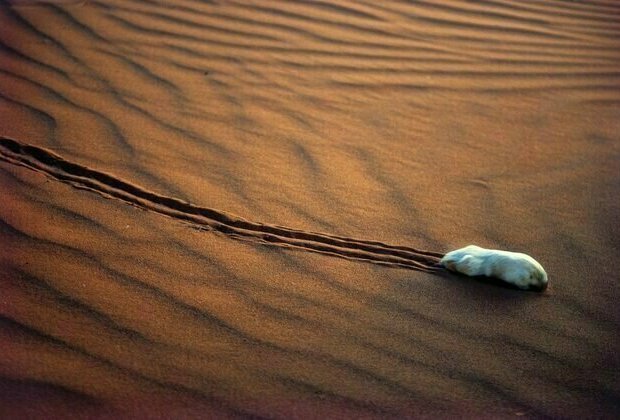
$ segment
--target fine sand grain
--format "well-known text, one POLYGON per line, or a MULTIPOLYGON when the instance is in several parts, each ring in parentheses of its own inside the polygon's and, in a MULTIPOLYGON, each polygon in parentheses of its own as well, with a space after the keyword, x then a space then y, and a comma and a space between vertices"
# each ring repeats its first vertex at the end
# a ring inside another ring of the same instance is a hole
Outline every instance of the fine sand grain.
POLYGON ((618 287, 620 247, 620 3, 612 1, 314 1, 43 1, 12 0, 0 6, 0 418, 184 417, 355 418, 424 417, 617 417, 620 412, 620 291, 618 287), (545 293, 521 292, 488 281, 449 274, 434 265, 444 252, 471 244, 532 254, 550 276, 545 293))

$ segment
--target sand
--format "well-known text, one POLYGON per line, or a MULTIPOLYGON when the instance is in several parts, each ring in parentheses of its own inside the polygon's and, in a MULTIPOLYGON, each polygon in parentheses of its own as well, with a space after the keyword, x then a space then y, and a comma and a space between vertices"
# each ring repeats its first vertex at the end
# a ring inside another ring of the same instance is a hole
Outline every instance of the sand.
POLYGON ((620 412, 620 319, 617 263, 620 252, 620 5, 612 1, 573 2, 560 0, 463 2, 283 1, 152 1, 13 1, 0 6, 0 394, 0 417, 66 418, 153 417, 385 418, 394 417, 617 417, 620 412), (450 274, 432 265, 442 253, 470 244, 531 254, 549 274, 549 288, 543 293, 517 291, 490 281, 450 274))

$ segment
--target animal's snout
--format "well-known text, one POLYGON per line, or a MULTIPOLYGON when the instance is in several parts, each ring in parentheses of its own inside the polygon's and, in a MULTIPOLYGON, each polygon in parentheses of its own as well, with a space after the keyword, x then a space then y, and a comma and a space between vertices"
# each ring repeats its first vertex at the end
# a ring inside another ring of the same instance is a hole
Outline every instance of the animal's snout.
POLYGON ((532 290, 540 292, 546 291, 548 284, 546 281, 542 281, 542 280, 537 283, 535 283, 531 284, 529 288, 532 290))

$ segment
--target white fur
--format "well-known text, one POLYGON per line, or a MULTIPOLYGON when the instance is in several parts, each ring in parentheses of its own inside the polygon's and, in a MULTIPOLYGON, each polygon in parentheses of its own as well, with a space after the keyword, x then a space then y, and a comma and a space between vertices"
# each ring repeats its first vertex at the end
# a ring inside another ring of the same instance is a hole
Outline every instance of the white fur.
POLYGON ((469 276, 476 276, 481 275, 498 278, 521 289, 528 289, 545 290, 548 281, 547 274, 541 265, 534 259, 527 254, 496 250, 489 250, 474 245, 470 245, 448 253, 441 259, 440 264, 452 271, 460 272, 469 276))

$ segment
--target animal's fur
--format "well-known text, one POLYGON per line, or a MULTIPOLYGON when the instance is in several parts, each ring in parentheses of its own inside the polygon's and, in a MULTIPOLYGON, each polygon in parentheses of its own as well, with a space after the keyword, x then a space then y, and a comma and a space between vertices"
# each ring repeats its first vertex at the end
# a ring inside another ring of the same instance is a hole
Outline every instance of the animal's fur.
POLYGON ((546 272, 538 262, 528 255, 521 253, 486 249, 474 245, 470 245, 463 248, 449 252, 441 259, 440 264, 452 271, 460 272, 469 276, 476 276, 481 275, 500 279, 521 289, 527 289, 544 290, 547 286, 548 280, 546 272))

